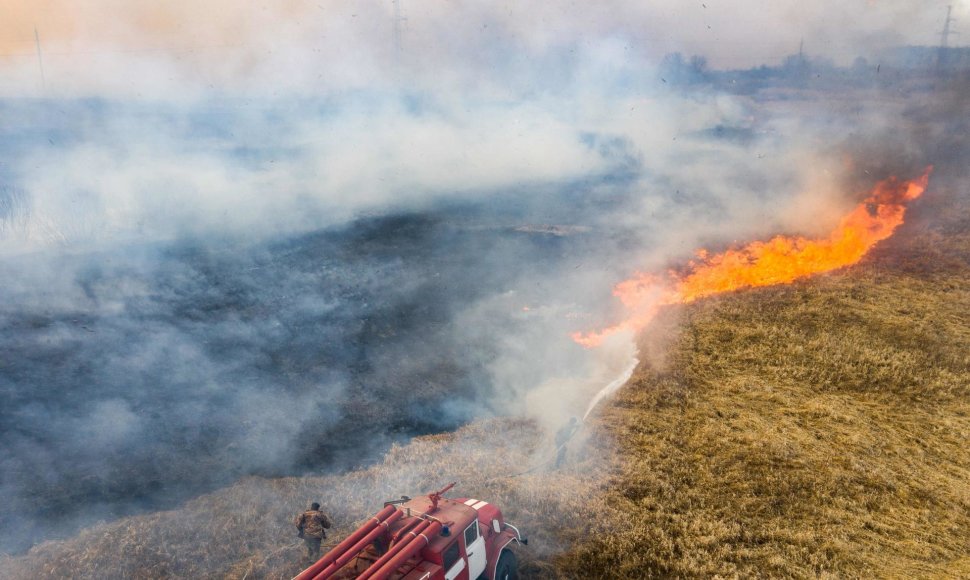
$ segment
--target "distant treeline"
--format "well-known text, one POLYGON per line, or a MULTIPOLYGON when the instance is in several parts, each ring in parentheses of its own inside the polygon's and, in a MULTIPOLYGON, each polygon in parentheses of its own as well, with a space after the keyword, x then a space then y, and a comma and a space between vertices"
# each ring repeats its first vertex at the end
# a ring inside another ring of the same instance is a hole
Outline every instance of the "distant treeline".
POLYGON ((908 46, 889 49, 871 60, 860 56, 850 66, 839 66, 830 58, 801 53, 786 56, 778 66, 762 65, 754 68, 735 70, 715 70, 710 68, 705 57, 696 55, 686 57, 678 52, 667 54, 662 60, 659 71, 660 80, 664 83, 680 86, 705 85, 729 92, 746 93, 775 86, 779 87, 830 88, 853 86, 889 87, 903 83, 955 78, 964 79, 970 77, 970 47, 949 47, 908 46))

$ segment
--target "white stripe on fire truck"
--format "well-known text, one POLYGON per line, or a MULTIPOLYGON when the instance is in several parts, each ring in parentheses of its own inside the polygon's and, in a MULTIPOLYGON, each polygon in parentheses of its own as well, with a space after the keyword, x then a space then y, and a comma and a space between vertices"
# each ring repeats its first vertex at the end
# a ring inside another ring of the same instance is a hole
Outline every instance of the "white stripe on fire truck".
POLYGON ((474 504, 479 502, 479 500, 475 499, 469 499, 464 502, 464 505, 468 506, 472 506, 474 504))
POLYGON ((488 502, 484 501, 480 501, 475 504, 471 506, 471 507, 477 511, 478 510, 487 505, 488 505, 488 502))

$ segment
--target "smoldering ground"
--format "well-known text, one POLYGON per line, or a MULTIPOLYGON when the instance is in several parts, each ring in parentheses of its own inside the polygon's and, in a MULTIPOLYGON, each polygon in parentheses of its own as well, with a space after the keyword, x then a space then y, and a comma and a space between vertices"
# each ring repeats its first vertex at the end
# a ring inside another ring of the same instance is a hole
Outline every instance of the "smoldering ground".
MULTIPOLYGON (((495 412, 537 414, 548 428, 585 408, 575 394, 615 364, 572 344, 567 335, 610 317, 609 286, 635 269, 659 267, 707 243, 824 228, 824 220, 792 208, 824 208, 832 218, 855 199, 840 187, 845 168, 839 156, 823 152, 849 130, 890 118, 885 109, 828 124, 784 111, 767 111, 748 98, 695 87, 686 95, 663 84, 633 32, 595 27, 562 42, 538 42, 515 20, 483 15, 511 44, 484 54, 443 32, 452 18, 429 9, 430 25, 412 17, 412 46, 422 46, 399 69, 400 56, 373 40, 392 30, 383 11, 368 11, 369 32, 358 36, 335 24, 324 48, 347 39, 362 52, 332 61, 325 81, 316 82, 313 56, 302 46, 282 46, 275 58, 201 60, 110 50, 96 54, 89 74, 78 73, 70 49, 47 60, 46 99, 9 98, 0 103, 2 279, 0 442, 2 446, 2 550, 16 550, 97 519, 168 505, 246 474, 289 474, 333 470, 363 462, 397 438, 446 429, 495 412)), ((35 93, 34 68, 18 60, 8 68, 35 93)), ((83 26, 80 44, 100 44, 83 26)), ((313 30, 294 20, 303 40, 313 30)))

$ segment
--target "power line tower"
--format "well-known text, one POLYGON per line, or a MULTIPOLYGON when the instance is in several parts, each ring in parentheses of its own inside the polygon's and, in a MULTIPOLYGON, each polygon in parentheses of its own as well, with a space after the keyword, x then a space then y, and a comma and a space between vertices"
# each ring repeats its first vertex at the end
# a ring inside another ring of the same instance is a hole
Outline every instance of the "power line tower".
POLYGON ((392 0, 393 6, 393 24, 394 44, 396 52, 400 54, 403 50, 403 28, 404 24, 407 20, 403 13, 402 0, 392 0))
POLYGON ((39 37, 39 33, 37 28, 35 25, 35 38, 36 50, 38 59, 39 69, 41 77, 42 85, 42 90, 46 90, 46 80, 44 70, 41 46, 39 37))
POLYGON ((949 36, 959 34, 951 29, 951 23, 955 21, 952 17, 952 6, 948 6, 947 14, 941 36, 937 65, 937 69, 944 69, 946 58, 948 50, 949 36))

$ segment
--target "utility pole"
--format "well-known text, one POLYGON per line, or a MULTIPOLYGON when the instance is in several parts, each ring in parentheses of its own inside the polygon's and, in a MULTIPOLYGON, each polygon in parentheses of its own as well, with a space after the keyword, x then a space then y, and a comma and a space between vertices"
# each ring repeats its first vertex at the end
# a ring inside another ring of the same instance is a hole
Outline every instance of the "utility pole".
POLYGON ((42 53, 41 46, 39 38, 39 33, 37 28, 35 25, 35 41, 38 60, 39 67, 42 83, 42 90, 46 91, 46 82, 43 64, 42 53))

